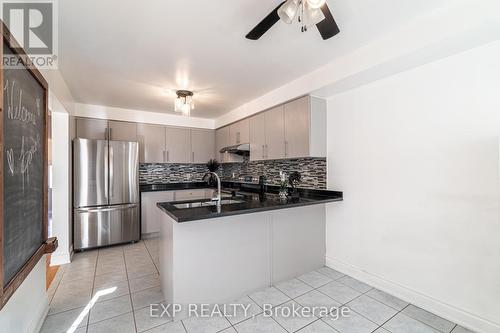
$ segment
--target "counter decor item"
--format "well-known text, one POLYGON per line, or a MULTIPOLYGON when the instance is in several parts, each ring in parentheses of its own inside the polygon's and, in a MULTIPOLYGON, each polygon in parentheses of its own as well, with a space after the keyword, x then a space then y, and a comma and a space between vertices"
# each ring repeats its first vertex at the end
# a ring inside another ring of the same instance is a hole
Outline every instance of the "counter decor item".
POLYGON ((301 175, 298 171, 294 171, 289 175, 289 179, 288 180, 291 187, 291 196, 294 200, 295 199, 299 198, 299 193, 297 187, 298 185, 301 181, 301 175))
POLYGON ((288 194, 288 183, 286 179, 286 175, 284 172, 280 171, 280 178, 279 187, 280 185, 279 194, 280 200, 285 201, 286 201, 288 194))
MULTIPOLYGON (((206 165, 209 171, 209 172, 213 172, 215 173, 219 170, 220 166, 220 163, 215 159, 210 159, 207 163, 206 165)), ((212 174, 210 174, 210 176, 207 181, 210 187, 214 187, 217 185, 217 181, 214 175, 212 174)))

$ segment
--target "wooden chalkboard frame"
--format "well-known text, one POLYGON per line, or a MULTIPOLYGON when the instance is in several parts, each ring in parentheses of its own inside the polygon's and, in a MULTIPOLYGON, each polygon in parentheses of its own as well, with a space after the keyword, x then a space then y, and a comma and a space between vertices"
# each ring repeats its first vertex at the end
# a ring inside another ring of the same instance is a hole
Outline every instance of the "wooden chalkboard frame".
POLYGON ((0 311, 42 257, 45 254, 54 252, 57 247, 57 238, 48 239, 48 118, 48 84, 42 75, 32 63, 29 57, 20 46, 3 22, 0 20, 1 23, 0 28, 2 33, 3 39, 0 49, 0 81, 3 87, 3 43, 5 42, 20 58, 23 64, 37 82, 43 87, 44 93, 44 130, 43 153, 43 170, 44 174, 43 181, 44 192, 43 203, 43 220, 39 222, 42 223, 43 237, 44 242, 40 246, 36 252, 28 260, 4 288, 3 274, 4 272, 4 206, 4 166, 3 164, 4 158, 3 154, 4 150, 4 130, 3 89, 0 92, 0 193, 0 311))

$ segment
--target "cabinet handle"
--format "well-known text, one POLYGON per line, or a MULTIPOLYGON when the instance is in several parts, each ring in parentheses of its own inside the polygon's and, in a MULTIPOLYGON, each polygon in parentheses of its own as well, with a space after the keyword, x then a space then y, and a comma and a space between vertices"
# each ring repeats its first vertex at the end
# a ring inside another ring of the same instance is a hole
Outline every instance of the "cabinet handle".
POLYGON ((265 156, 265 145, 262 145, 262 157, 264 160, 265 156))
POLYGON ((285 150, 285 157, 287 157, 288 153, 288 141, 285 141, 285 148, 284 146, 285 150))
POLYGON ((163 154, 163 161, 165 164, 166 160, 166 152, 164 149, 163 154))
POLYGON ((109 128, 108 135, 108 140, 110 140, 111 142, 112 138, 112 128, 109 128))
POLYGON ((195 160, 195 153, 193 150, 192 155, 192 162, 196 161, 195 160))
POLYGON ((171 161, 170 160, 169 157, 169 153, 168 149, 166 153, 167 157, 167 162, 171 161))
POLYGON ((105 140, 109 140, 108 130, 110 129, 106 128, 105 129, 105 140))

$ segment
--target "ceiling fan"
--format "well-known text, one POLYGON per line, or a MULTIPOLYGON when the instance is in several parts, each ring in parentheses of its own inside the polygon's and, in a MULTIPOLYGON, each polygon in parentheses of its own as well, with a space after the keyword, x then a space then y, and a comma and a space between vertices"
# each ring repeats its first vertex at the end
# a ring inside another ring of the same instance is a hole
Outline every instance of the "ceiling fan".
POLYGON ((263 35, 276 23, 281 20, 290 25, 296 17, 301 26, 301 32, 307 31, 309 27, 316 25, 323 39, 326 40, 338 34, 340 31, 331 13, 325 0, 285 0, 268 15, 253 29, 246 35, 246 39, 257 40, 263 35))

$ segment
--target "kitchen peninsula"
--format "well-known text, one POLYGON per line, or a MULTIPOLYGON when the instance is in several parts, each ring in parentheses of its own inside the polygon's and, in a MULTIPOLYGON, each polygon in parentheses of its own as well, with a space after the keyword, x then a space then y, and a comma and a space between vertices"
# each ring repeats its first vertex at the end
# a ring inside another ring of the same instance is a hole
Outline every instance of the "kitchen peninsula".
POLYGON ((210 199, 157 203, 158 207, 165 213, 160 224, 160 277, 163 291, 167 304, 191 304, 228 302, 248 293, 303 274, 325 265, 325 203, 342 201, 342 193, 333 191, 299 189, 300 198, 280 200, 276 187, 270 185, 265 193, 259 191, 257 185, 242 185, 231 183, 223 183, 224 188, 220 210, 210 199))

